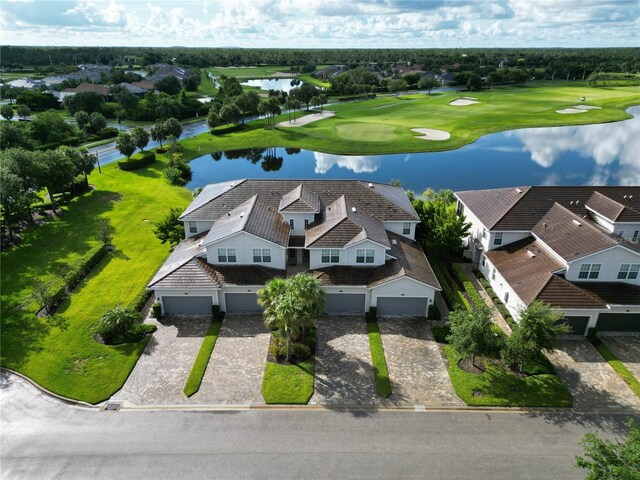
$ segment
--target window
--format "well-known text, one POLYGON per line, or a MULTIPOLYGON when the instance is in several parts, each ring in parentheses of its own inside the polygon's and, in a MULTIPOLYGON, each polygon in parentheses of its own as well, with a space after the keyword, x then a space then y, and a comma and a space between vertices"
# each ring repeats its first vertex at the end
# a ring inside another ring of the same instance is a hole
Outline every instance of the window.
POLYGON ((253 259, 254 263, 270 263, 271 261, 271 253, 270 249, 264 249, 254 248, 253 251, 253 259))
POLYGON ((485 257, 486 256, 482 255, 482 265, 484 268, 485 264, 485 257))
POLYGON ((504 303, 507 304, 509 299, 509 292, 505 292, 504 297, 504 303))
POLYGON ((324 263, 339 263, 339 250, 337 249, 322 249, 321 252, 321 262, 324 263))
POLYGON ((218 258, 218 263, 236 263, 236 255, 235 248, 217 248, 218 258))
POLYGON ((482 233, 482 237, 483 239, 487 237, 487 230, 485 229, 483 229, 482 233))
POLYGON ((304 229, 307 230, 309 225, 309 221, 310 220, 306 219, 304 221, 304 229))
POLYGON ((620 279, 638 279, 638 274, 640 270, 640 264, 621 264, 619 272, 617 278, 620 279))
POLYGON ((492 272, 492 280, 495 280, 496 276, 496 269, 494 268, 492 272))
POLYGON ((296 227, 294 226, 295 224, 294 219, 291 219, 289 221, 290 227, 292 230, 296 227))
POLYGON ((405 222, 407 223, 403 223, 403 235, 410 235, 411 231, 411 223, 405 222))
POLYGON ((188 225, 189 233, 194 234, 198 233, 197 226, 197 225, 195 221, 188 221, 188 225))
POLYGON ((375 249, 356 249, 356 263, 374 263, 375 253, 375 249))
POLYGON ((502 245, 503 238, 503 234, 502 232, 499 232, 495 233, 493 244, 497 246, 502 245))
POLYGON ((599 264, 582 264, 578 277, 580 279, 596 279, 598 278, 601 265, 599 264))
POLYGON ((640 230, 635 230, 632 238, 632 242, 637 242, 640 234, 640 230))

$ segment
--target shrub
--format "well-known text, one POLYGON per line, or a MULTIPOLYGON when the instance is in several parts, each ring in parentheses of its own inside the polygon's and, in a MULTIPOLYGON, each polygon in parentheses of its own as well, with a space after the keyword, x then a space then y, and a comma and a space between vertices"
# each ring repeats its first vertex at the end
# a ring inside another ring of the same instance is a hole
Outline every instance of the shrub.
POLYGON ((438 308, 435 304, 432 304, 428 306, 428 311, 427 318, 430 320, 440 320, 441 318, 441 314, 438 308))
POLYGON ((154 303, 152 306, 152 316, 157 319, 160 319, 162 315, 161 309, 161 305, 158 303, 154 303))
POLYGON ((463 268, 458 264, 454 264, 453 267, 454 272, 458 280, 460 285, 462 285, 464 289, 468 295, 471 302, 475 308, 480 308, 486 305, 484 301, 468 278, 463 268))
POLYGON ((100 140, 112 138, 117 136, 119 132, 117 128, 113 127, 107 127, 103 129, 95 136, 100 140))
POLYGON ((71 289, 78 285, 80 282, 99 261, 106 255, 107 251, 105 245, 100 245, 95 247, 94 247, 77 263, 71 267, 64 277, 65 284, 71 289))
POLYGON ((131 156, 129 160, 118 161, 118 167, 122 170, 128 171, 135 170, 154 163, 156 159, 155 152, 151 151, 143 151, 131 156))
POLYGON ((166 179, 170 184, 175 185, 182 185, 185 183, 181 176, 181 171, 174 167, 168 166, 163 171, 166 179))
POLYGON ((146 288, 146 283, 145 285, 132 300, 126 308, 131 309, 140 312, 153 293, 153 291, 146 288))
POLYGON ((141 315, 133 309, 117 306, 106 311, 100 320, 97 328, 97 332, 102 338, 106 344, 122 343, 121 338, 131 331, 133 327, 141 322, 141 315))
POLYGON ((308 358, 311 354, 311 349, 306 344, 302 343, 292 343, 291 348, 291 353, 292 357, 298 361, 302 361, 308 358))
POLYGON ((181 185, 191 180, 192 176, 192 170, 189 164, 185 162, 180 154, 173 153, 169 155, 169 160, 164 170, 165 176, 170 183, 176 185, 181 185))
POLYGON ((450 333, 450 328, 448 325, 440 326, 436 326, 432 326, 432 331, 434 339, 437 343, 441 343, 443 344, 447 343, 447 338, 450 333))
MULTIPOLYGON (((281 335, 273 335, 269 347, 269 354, 273 357, 281 361, 287 358, 287 346, 286 337, 281 335)), ((311 348, 303 343, 299 342, 292 342, 290 347, 291 359, 291 363, 296 363, 307 359, 311 354, 311 348)))
POLYGON ((167 148, 165 147, 157 147, 156 149, 156 153, 163 154, 167 152, 167 148))

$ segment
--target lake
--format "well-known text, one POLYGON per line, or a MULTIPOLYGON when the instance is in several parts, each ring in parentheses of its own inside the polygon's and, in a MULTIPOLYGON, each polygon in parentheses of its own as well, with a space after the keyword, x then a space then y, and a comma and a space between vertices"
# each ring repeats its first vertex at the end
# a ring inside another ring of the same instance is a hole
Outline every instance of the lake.
POLYGON ((306 150, 278 148, 223 152, 205 155, 190 161, 194 176, 186 187, 193 189, 212 183, 241 178, 298 178, 357 179, 382 182, 398 179, 406 189, 421 192, 427 188, 461 190, 504 187, 519 185, 597 185, 640 184, 640 107, 633 107, 628 110, 635 118, 621 122, 582 126, 523 129, 504 132, 486 136, 460 149, 445 152, 363 156, 334 155, 306 150))
POLYGON ((288 92, 295 87, 290 85, 293 78, 279 78, 277 79, 258 79, 248 80, 240 83, 241 85, 255 87, 257 87, 264 91, 273 90, 278 90, 288 92))

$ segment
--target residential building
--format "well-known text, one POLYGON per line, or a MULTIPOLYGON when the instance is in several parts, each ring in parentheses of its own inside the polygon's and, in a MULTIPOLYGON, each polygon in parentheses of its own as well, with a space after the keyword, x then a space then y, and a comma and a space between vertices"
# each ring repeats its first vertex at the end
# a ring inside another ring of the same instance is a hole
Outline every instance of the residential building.
POLYGON ((596 186, 572 187, 524 186, 520 187, 457 192, 458 209, 471 224, 467 254, 476 264, 515 319, 519 319, 521 311, 534 300, 542 300, 563 312, 574 333, 586 334, 589 327, 604 331, 640 331, 640 187, 596 186))
POLYGON ((72 96, 78 93, 83 93, 88 92, 95 93, 103 97, 103 101, 108 101, 110 97, 110 88, 106 86, 90 83, 80 83, 77 87, 73 88, 69 88, 65 89, 60 92, 60 100, 63 101, 68 96, 72 96))
POLYGON ((185 229, 186 239, 179 244, 149 284, 165 313, 209 313, 213 304, 230 313, 259 312, 256 293, 270 279, 308 271, 320 280, 326 295, 326 311, 330 313, 360 314, 376 306, 380 315, 426 315, 440 286, 422 250, 414 238, 419 218, 401 187, 350 180, 290 180, 242 179, 207 185, 180 217, 185 229))
MULTIPOLYGON (((130 93, 137 96, 141 98, 147 93, 151 90, 153 90, 153 85, 149 84, 150 88, 143 87, 143 86, 125 82, 123 82, 118 85, 130 93)), ((147 83, 149 82, 136 82, 139 83, 147 83)))
POLYGON ((45 84, 43 80, 34 79, 25 77, 7 82, 7 84, 15 88, 25 89, 30 90, 40 89, 45 84))
POLYGON ((181 67, 174 65, 159 63, 158 64, 150 65, 149 68, 153 69, 153 73, 150 73, 144 80, 154 84, 158 81, 169 76, 176 77, 181 83, 192 74, 191 69, 181 67))

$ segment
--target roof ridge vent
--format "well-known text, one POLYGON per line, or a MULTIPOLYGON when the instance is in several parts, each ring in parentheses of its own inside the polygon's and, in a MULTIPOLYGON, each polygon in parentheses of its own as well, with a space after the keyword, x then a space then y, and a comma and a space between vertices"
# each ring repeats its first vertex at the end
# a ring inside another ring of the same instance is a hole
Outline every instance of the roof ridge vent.
POLYGON ((356 207, 354 206, 352 206, 351 209, 352 212, 356 213, 357 211, 356 207))
POLYGON ((579 221, 575 219, 572 219, 572 221, 575 225, 579 227, 582 226, 582 223, 579 221))
POLYGON ((392 245, 397 245, 397 241, 396 239, 392 239, 391 241, 392 245))
POLYGON ((368 188, 369 188, 373 189, 374 187, 373 183, 368 183, 368 188))
POLYGON ((529 257, 534 258, 536 257, 536 255, 534 251, 527 249, 526 250, 526 251, 529 257))
POLYGON ((520 194, 521 193, 523 192, 522 189, 518 188, 515 188, 515 191, 520 194))

